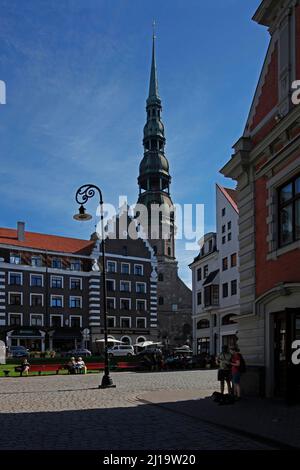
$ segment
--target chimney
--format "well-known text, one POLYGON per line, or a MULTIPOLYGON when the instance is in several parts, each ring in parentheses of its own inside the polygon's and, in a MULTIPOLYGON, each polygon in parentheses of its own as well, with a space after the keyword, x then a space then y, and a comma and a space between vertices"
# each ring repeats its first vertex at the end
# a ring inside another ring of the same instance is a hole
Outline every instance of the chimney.
POLYGON ((17 239, 20 241, 24 241, 25 239, 25 223, 23 222, 18 221, 17 224, 17 239))

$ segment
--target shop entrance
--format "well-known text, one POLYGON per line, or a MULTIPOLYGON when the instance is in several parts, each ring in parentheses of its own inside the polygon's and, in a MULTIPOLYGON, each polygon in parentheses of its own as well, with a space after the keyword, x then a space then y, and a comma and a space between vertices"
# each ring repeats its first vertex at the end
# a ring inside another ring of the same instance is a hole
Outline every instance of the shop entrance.
POLYGON ((293 351, 292 346, 293 341, 300 338, 300 309, 286 309, 285 311, 274 314, 274 394, 278 397, 284 397, 289 404, 300 403, 300 365, 296 365, 292 363, 291 359, 293 351))

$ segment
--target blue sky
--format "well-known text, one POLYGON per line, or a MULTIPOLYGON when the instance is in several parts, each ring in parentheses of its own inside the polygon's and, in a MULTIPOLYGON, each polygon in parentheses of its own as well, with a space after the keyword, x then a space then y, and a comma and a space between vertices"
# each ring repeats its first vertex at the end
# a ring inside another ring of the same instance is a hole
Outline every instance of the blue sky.
MULTIPOLYGON (((127 195, 130 203, 135 203, 138 193, 137 180, 139 163, 143 155, 142 138, 150 70, 152 21, 157 22, 157 61, 159 85, 167 141, 166 154, 169 160, 172 179, 171 193, 175 203, 205 203, 205 232, 215 228, 215 182, 233 187, 232 182, 224 180, 218 171, 231 155, 231 147, 242 133, 269 39, 266 29, 254 23, 251 18, 260 2, 256 0, 159 0, 25 0, 0 0, 0 79, 7 83, 7 104, 0 107, 1 166, 0 173, 1 226, 15 227, 17 219, 25 221, 27 230, 86 238, 93 229, 93 224, 77 224, 71 219, 75 208, 74 193, 81 184, 91 182, 101 186, 106 201, 115 204, 120 194, 127 195)), ((196 253, 184 251, 184 242, 177 242, 177 254, 183 279, 190 284, 190 271, 187 265, 196 253)))

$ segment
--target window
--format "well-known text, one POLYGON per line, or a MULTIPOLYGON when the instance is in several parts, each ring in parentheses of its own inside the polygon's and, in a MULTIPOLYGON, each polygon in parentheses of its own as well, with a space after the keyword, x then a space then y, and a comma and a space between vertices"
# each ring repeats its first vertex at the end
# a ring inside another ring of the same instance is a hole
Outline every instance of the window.
POLYGON ((108 328, 115 328, 116 320, 116 318, 114 317, 107 317, 107 324, 108 328))
POLYGON ((115 308, 115 298, 107 298, 107 310, 114 310, 115 308))
POLYGON ((30 305, 35 307, 39 306, 43 306, 43 294, 30 294, 30 305))
POLYGON ((146 328, 146 318, 137 318, 136 321, 136 327, 139 329, 146 328))
POLYGON ((300 239, 300 177, 299 175, 279 189, 278 197, 279 215, 279 246, 284 246, 295 241, 300 239))
POLYGON ((60 316, 51 315, 50 318, 50 320, 51 326, 56 327, 62 327, 62 317, 60 316))
POLYGON ((197 305, 201 305, 202 303, 202 294, 203 293, 199 292, 197 294, 197 305))
POLYGON ((158 276, 158 281, 163 282, 164 280, 164 278, 163 273, 159 273, 158 276))
POLYGON ((53 307, 59 308, 63 307, 63 297, 61 296, 51 296, 50 306, 53 307))
POLYGON ((230 234, 229 232, 227 237, 228 241, 231 241, 232 237, 231 231, 230 234))
POLYGON ((70 270, 75 271, 80 271, 81 269, 81 261, 79 260, 72 260, 70 263, 70 270))
POLYGON ((8 296, 8 301, 9 305, 22 305, 22 294, 20 293, 9 293, 8 296))
POLYGON ((117 272, 117 265, 115 261, 107 261, 107 272, 113 273, 117 272))
POLYGON ((70 289, 73 290, 81 290, 81 279, 79 278, 71 278, 70 281, 70 289))
POLYGON ((81 317, 79 317, 71 316, 70 319, 70 327, 75 328, 81 328, 81 317))
POLYGON ((22 315, 20 314, 9 314, 9 324, 13 326, 21 326, 22 324, 22 315))
POLYGON ((21 255, 17 253, 11 253, 10 256, 10 263, 13 264, 21 264, 21 255))
POLYGON ((223 298, 229 297, 228 296, 228 283, 224 283, 223 285, 222 283, 222 292, 223 298))
POLYGON ((134 267, 134 274, 140 276, 144 275, 143 274, 143 265, 141 265, 135 264, 134 267))
POLYGON ((228 258, 226 257, 222 259, 222 270, 225 271, 228 269, 228 258))
POLYGON ((146 293, 146 284, 144 283, 137 282, 136 285, 136 292, 139 293, 146 293))
POLYGON ((234 252, 231 256, 231 267, 233 267, 237 266, 237 254, 235 253, 234 252))
POLYGON ((158 300, 158 304, 161 305, 165 304, 164 303, 164 298, 160 296, 158 300))
POLYGON ((205 279, 208 275, 208 265, 205 265, 204 268, 204 273, 203 274, 205 279))
POLYGON ((223 326, 224 325, 228 325, 235 324, 237 323, 236 316, 237 315, 232 314, 228 314, 223 317, 221 322, 223 326))
POLYGON ((115 281, 113 280, 108 280, 106 281, 107 291, 113 292, 114 290, 115 292, 115 281))
POLYGON ((130 299, 120 299, 120 305, 122 310, 130 310, 130 299))
POLYGON ((227 224, 227 229, 230 230, 231 230, 232 224, 230 220, 227 224))
POLYGON ((130 328, 131 326, 131 318, 127 317, 121 317, 120 320, 120 324, 121 328, 130 328))
POLYGON ((225 233, 226 229, 226 225, 222 225, 222 233, 225 233))
POLYGON ((52 288, 56 288, 60 289, 63 288, 63 279, 62 277, 52 276, 51 277, 51 286, 52 288))
POLYGON ((224 235, 222 238, 222 244, 225 244, 226 242, 226 238, 224 235))
POLYGON ((237 294, 237 280, 232 280, 231 283, 231 294, 232 296, 237 294))
POLYGON ((33 287, 43 287, 43 277, 44 276, 40 275, 31 274, 30 277, 30 285, 33 287))
POLYGON ((217 285, 209 285, 211 286, 206 286, 204 289, 204 303, 205 307, 214 306, 218 306, 219 304, 219 286, 217 285))
POLYGON ((43 315, 41 314, 31 314, 30 317, 30 322, 31 326, 43 326, 43 315))
POLYGON ((81 297, 70 296, 69 303, 69 307, 72 308, 81 308, 81 302, 82 304, 81 300, 82 301, 81 297))
POLYGON ((223 218, 226 214, 226 208, 222 208, 222 216, 223 218))
POLYGON ((146 301, 144 300, 137 300, 136 303, 137 311, 146 311, 146 301))
POLYGON ((197 329, 205 329, 210 327, 210 323, 208 319, 202 319, 197 322, 197 329))
POLYGON ((123 292, 130 292, 131 288, 130 281, 120 281, 120 291, 123 292))
POLYGON ((121 263, 121 274, 130 274, 130 264, 126 263, 121 263))
POLYGON ((203 269, 199 268, 197 270, 197 281, 201 281, 202 277, 202 270, 203 269))
POLYGON ((30 315, 30 322, 31 326, 43 326, 43 315, 41 314, 38 315, 34 314, 35 315, 30 315))
POLYGON ((20 273, 9 273, 9 284, 12 285, 22 285, 22 274, 20 273))
POLYGON ((57 258, 53 258, 52 261, 52 268, 57 269, 61 269, 62 267, 62 263, 61 259, 57 258))
POLYGON ((173 312, 177 311, 178 309, 178 304, 172 304, 171 307, 173 312))
POLYGON ((41 267, 42 265, 42 260, 41 256, 35 255, 31 257, 31 265, 35 267, 41 267))
POLYGON ((169 246, 167 249, 168 256, 171 256, 171 249, 169 246))

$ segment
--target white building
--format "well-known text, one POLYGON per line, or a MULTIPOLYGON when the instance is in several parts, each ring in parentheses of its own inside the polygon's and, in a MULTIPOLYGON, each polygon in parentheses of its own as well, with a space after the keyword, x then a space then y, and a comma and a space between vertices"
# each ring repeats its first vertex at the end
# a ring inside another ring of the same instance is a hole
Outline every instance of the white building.
POLYGON ((239 285, 238 262, 238 211, 236 201, 237 191, 216 185, 216 233, 212 232, 206 234, 200 242, 200 250, 199 254, 190 265, 192 272, 193 300, 193 347, 195 355, 204 352, 215 355, 219 353, 223 345, 234 345, 237 338, 237 323, 235 318, 239 313, 239 285))

